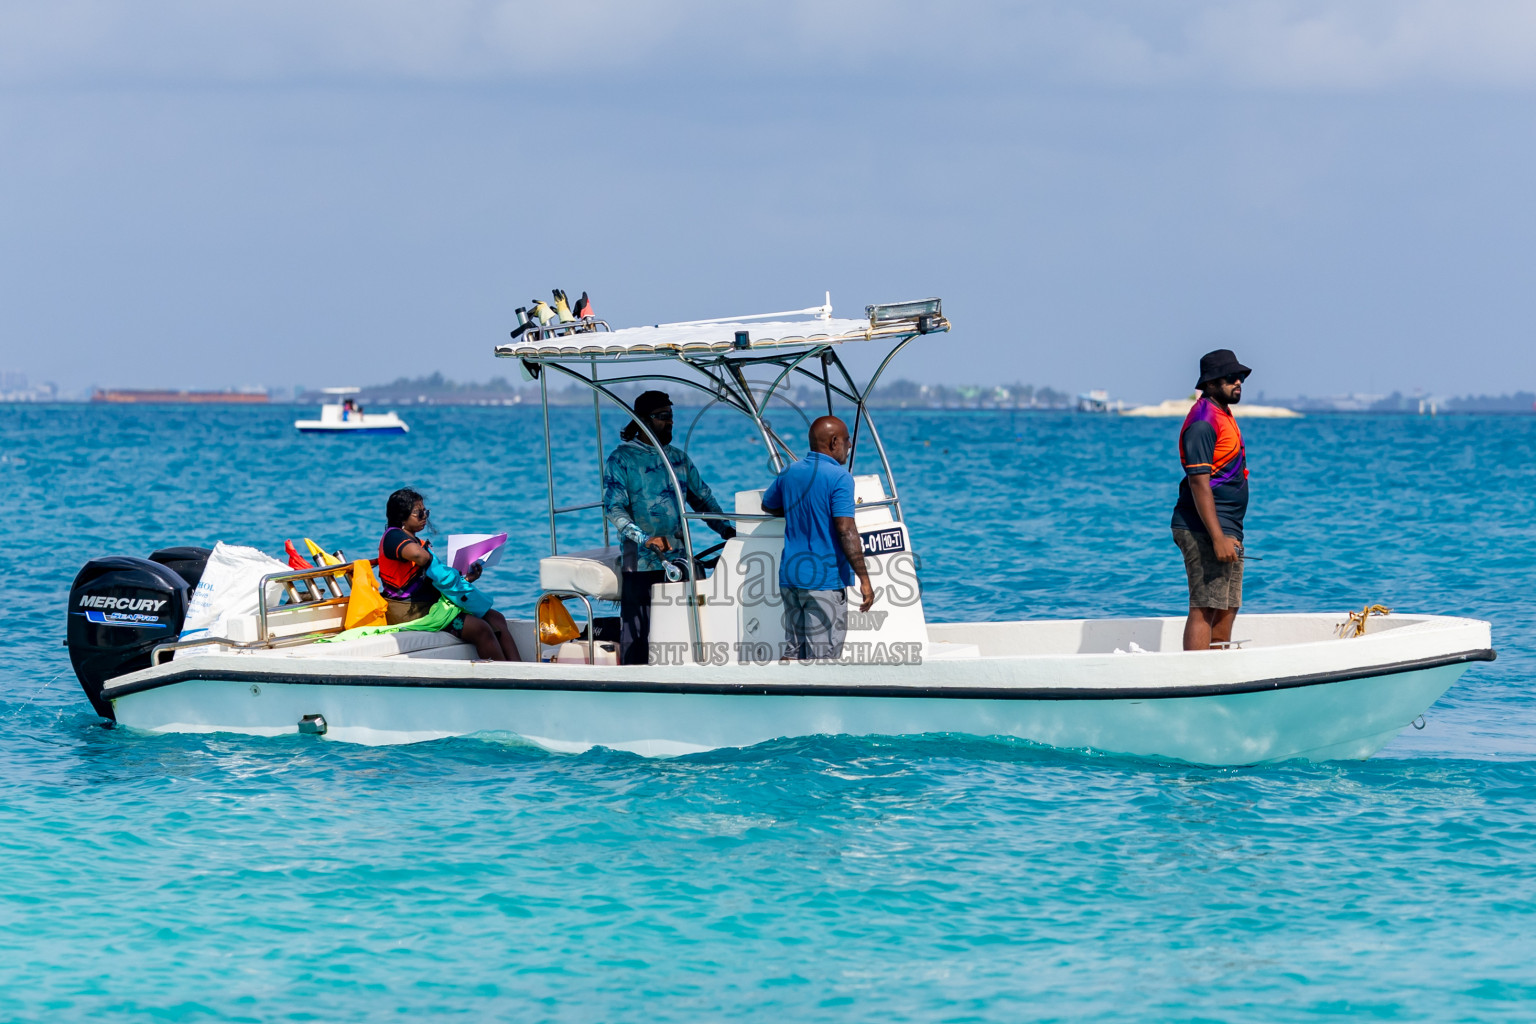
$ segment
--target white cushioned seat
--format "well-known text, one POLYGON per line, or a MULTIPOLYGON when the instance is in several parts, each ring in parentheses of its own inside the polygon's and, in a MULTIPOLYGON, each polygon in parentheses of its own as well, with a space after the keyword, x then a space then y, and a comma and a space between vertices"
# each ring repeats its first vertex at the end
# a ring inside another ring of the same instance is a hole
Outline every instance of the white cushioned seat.
POLYGON ((617 601, 620 597, 620 551, 616 546, 578 551, 542 558, 539 564, 540 588, 545 591, 565 591, 583 594, 598 599, 617 601))
POLYGON ((473 654, 474 648, 445 631, 412 631, 366 636, 338 642, 314 643, 278 650, 282 656, 305 658, 356 658, 410 656, 430 656, 426 652, 440 651, 445 657, 458 657, 457 648, 464 648, 473 654))

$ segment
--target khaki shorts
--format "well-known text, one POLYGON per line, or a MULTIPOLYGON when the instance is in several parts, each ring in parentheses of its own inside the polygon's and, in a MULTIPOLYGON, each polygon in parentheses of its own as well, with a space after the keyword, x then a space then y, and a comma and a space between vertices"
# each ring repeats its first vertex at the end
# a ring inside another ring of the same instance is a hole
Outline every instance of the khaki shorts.
POLYGON ((1228 563, 1218 562, 1209 535, 1176 528, 1172 531, 1174 540, 1183 554, 1187 574, 1191 608, 1226 609, 1239 609, 1242 602, 1243 559, 1228 563))
POLYGON ((784 585, 781 589, 783 603, 784 657, 804 660, 838 659, 842 656, 847 630, 847 590, 808 590, 784 585))

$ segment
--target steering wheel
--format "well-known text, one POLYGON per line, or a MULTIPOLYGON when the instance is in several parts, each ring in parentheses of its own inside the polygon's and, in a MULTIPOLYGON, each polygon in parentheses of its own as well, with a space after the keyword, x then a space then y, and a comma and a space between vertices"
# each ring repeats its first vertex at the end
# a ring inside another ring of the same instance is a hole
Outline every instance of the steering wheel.
MULTIPOLYGON (((702 563, 712 555, 718 555, 723 549, 727 541, 723 540, 708 548, 694 554, 695 561, 702 563)), ((707 568, 712 568, 712 564, 704 567, 707 568)))

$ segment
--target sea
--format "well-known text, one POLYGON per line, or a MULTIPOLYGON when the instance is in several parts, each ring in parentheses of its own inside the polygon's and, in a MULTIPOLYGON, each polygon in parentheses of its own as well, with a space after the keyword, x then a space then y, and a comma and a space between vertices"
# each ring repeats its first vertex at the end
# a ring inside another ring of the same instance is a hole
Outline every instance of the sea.
MULTIPOLYGON (((407 408, 405 438, 299 436, 293 407, 0 406, 0 574, 6 580, 0 664, 0 1021, 1247 1021, 1536 1019, 1536 595, 1536 416, 1327 416, 1243 422, 1251 469, 1246 611, 1345 611, 1370 605, 1491 620, 1498 661, 1474 666, 1426 715, 1371 760, 1214 769, 1047 748, 987 735, 815 736, 660 760, 612 750, 554 754, 504 735, 387 747, 352 746, 311 736, 153 735, 107 726, 90 711, 62 648, 70 580, 88 558, 224 540, 276 553, 305 537, 360 558, 375 552, 387 493, 406 484, 424 492, 441 533, 510 531, 509 555, 481 583, 506 612, 529 615, 549 540, 542 421, 537 407, 407 408)), ((920 561, 926 613, 933 621, 1182 614, 1186 583, 1168 523, 1179 477, 1175 422, 1031 412, 888 410, 878 415, 920 561)), ((679 409, 677 433, 718 495, 765 484, 772 470, 747 421, 720 409, 679 409)), ((562 505, 596 500, 600 459, 590 406, 553 410, 553 478, 562 505)), ((600 520, 587 512, 561 518, 562 545, 601 539, 600 520)), ((773 414, 785 436, 800 436, 799 411, 773 414)), ((623 421, 603 422, 611 446, 623 421)))

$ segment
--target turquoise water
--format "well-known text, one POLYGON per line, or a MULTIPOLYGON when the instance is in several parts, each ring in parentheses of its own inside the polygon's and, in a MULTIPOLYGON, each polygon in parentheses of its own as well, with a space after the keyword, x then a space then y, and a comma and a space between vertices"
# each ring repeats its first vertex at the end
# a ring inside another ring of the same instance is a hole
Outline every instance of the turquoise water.
MULTIPOLYGON (((358 554, 373 546, 384 494, 408 482, 424 490, 443 530, 513 529, 515 551, 485 581, 503 607, 527 608, 534 594, 528 566, 547 544, 537 413, 529 409, 411 410, 409 438, 366 441, 297 437, 289 409, 0 408, 0 475, 12 521, 1 555, 10 607, 0 679, 0 1019, 299 1020, 1075 1020, 1524 1020, 1536 1015, 1536 719, 1531 702, 1536 418, 1315 418, 1246 425, 1254 491, 1246 604, 1252 610, 1313 610, 1366 604, 1490 618, 1500 660, 1473 668, 1439 704, 1373 761, 1227 770, 1166 766, 973 737, 809 738, 658 762, 604 750, 554 756, 501 736, 389 748, 354 748, 310 738, 156 737, 101 727, 78 691, 60 643, 67 584, 86 557, 222 539, 275 550, 304 534, 358 554)), ((1171 454, 1175 424, 1057 415, 906 412, 882 417, 923 565, 926 609, 934 620, 1178 613, 1183 570, 1166 528, 1178 471, 1171 454)), ((763 455, 732 422, 712 412, 690 448, 720 493, 763 482, 763 455)), ((587 421, 558 414, 561 501, 590 500, 597 455, 576 443, 587 421)))

